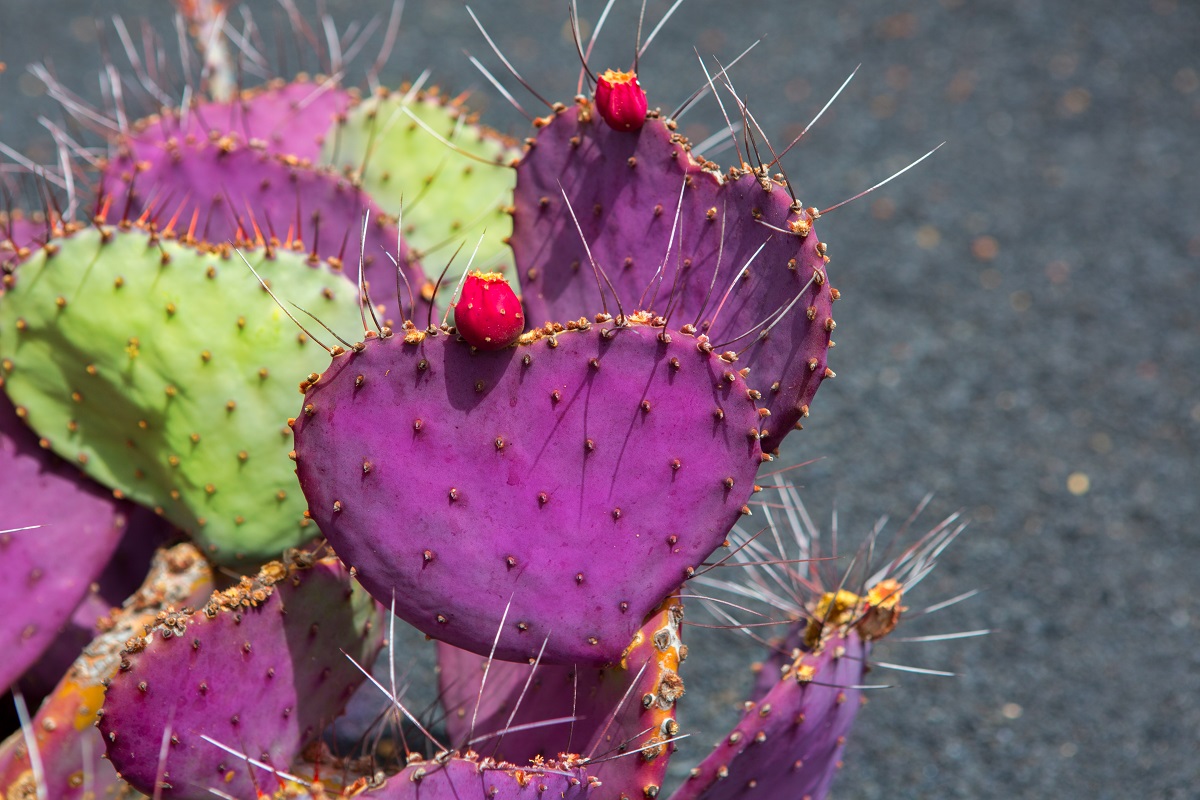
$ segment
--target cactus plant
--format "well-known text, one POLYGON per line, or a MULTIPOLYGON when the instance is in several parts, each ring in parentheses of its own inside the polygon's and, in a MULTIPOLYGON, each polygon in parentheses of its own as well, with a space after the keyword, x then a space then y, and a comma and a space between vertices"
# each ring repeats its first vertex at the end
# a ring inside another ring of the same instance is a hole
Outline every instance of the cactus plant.
MULTIPOLYGON (((104 157, 84 166, 92 212, 83 223, 55 207, 0 217, 3 491, 13 526, 46 528, 0 534, 0 546, 24 572, 63 581, 0 635, 22 641, 0 673, 0 684, 15 682, 74 614, 97 615, 88 586, 104 569, 136 504, 154 511, 195 543, 173 584, 162 573, 184 550, 164 551, 149 585, 110 619, 25 728, 0 747, 0 791, 75 798, 97 789, 165 797, 648 798, 660 796, 681 726, 683 608, 697 605, 694 586, 756 598, 785 615, 742 719, 674 794, 680 800, 826 794, 856 712, 872 648, 903 616, 902 595, 958 530, 944 525, 873 577, 783 568, 793 554, 765 550, 741 525, 753 511, 781 530, 771 503, 759 501, 759 468, 803 420, 828 369, 834 290, 815 208, 802 208, 784 178, 748 152, 729 170, 697 156, 675 122, 653 106, 637 68, 593 73, 577 40, 589 91, 535 119, 525 144, 479 125, 462 100, 417 83, 364 94, 330 77, 304 75, 243 91, 227 52, 223 0, 179 0, 207 68, 189 101, 105 132, 104 157), (396 622, 386 609, 438 642, 442 721, 419 720, 396 689, 370 679, 383 718, 404 717, 425 742, 374 732, 351 753, 338 752, 335 720, 396 622), (707 572, 721 562, 741 568, 741 582, 717 581, 707 572), (96 746, 107 748, 104 765, 86 760, 96 746)), ((799 496, 774 484, 806 559, 812 532, 796 525, 799 496)), ((41 71, 76 118, 102 119, 41 71)))

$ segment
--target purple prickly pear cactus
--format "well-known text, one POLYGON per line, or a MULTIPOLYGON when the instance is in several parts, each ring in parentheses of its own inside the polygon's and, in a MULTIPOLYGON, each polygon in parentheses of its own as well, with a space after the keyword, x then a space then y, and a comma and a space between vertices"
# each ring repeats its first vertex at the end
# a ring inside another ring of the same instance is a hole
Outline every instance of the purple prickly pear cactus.
POLYGON ((344 653, 361 663, 370 663, 382 646, 382 627, 377 605, 353 585, 336 559, 313 560, 302 553, 286 564, 271 561, 255 576, 213 596, 199 612, 167 614, 146 636, 132 639, 107 690, 100 726, 113 767, 134 787, 150 795, 161 782, 170 784, 172 798, 207 798, 214 787, 238 797, 252 797, 262 788, 273 789, 278 782, 270 769, 253 766, 234 753, 244 754, 283 771, 337 714, 363 675, 344 653))
POLYGON ((521 766, 483 759, 453 756, 429 761, 419 760, 389 778, 383 786, 353 796, 378 800, 544 800, 549 797, 567 800, 598 799, 612 797, 595 777, 570 762, 564 763, 549 761, 539 766, 521 766))
MULTIPOLYGON (((111 617, 26 729, 0 746, 0 795, 76 799, 97 791, 180 798, 351 797, 414 800, 632 800, 659 797, 678 733, 676 702, 683 693, 680 584, 698 575, 749 512, 759 466, 803 420, 827 369, 834 301, 825 246, 785 178, 748 152, 728 171, 700 157, 645 95, 635 71, 591 74, 582 42, 576 43, 594 91, 536 121, 523 153, 510 161, 507 139, 473 149, 474 118, 416 88, 366 99, 341 87, 340 41, 356 51, 370 34, 340 36, 324 18, 333 79, 299 77, 242 93, 224 33, 239 47, 254 47, 225 24, 226 0, 178 0, 206 67, 197 89, 222 99, 184 102, 131 126, 80 106, 46 69, 39 73, 71 117, 112 130, 97 175, 77 183, 92 192, 94 229, 73 221, 75 176, 96 165, 85 148, 58 141, 87 162, 64 174, 65 216, 49 198, 45 222, 0 215, 5 392, 21 402, 39 433, 28 433, 11 407, 0 407, 0 492, 11 514, 2 527, 48 526, 0 534, 0 551, 25 579, 0 590, 0 600, 27 610, 0 623, 0 645, 17 654, 0 665, 0 688, 15 679, 71 616, 81 631, 105 611, 87 590, 114 551, 127 508, 92 488, 43 451, 51 443, 129 496, 196 525, 186 533, 229 560, 270 558, 315 520, 337 557, 290 552, 192 610, 196 598, 153 582, 111 617), (433 747, 369 738, 352 756, 333 755, 333 722, 383 643, 382 603, 438 642, 448 749, 417 723, 433 747), (229 360, 210 338, 232 301, 212 288, 236 248, 246 248, 284 305, 302 299, 340 343, 324 376, 282 351, 316 337, 277 328, 286 318, 250 283, 223 334, 229 360), (416 259, 487 223, 492 230, 456 307, 455 327, 433 324, 434 292, 416 259), (291 432, 301 498, 295 494, 280 406, 231 399, 277 372, 262 365, 269 349, 306 376, 291 432), (107 316, 75 300, 76 276, 103 273, 110 288, 162 312, 107 316), (331 305, 345 292, 302 266, 305 254, 356 282, 359 255, 375 306, 331 305), (521 295, 495 296, 501 207, 512 216, 511 248, 521 295), (73 381, 101 377, 105 401, 85 404, 73 381), (133 361, 170 365, 169 376, 109 368, 133 361), (43 371, 97 345, 102 357, 43 371), (246 323, 270 317, 271 343, 246 323), (364 342, 340 339, 361 317, 364 342), (392 216, 410 198, 404 236, 392 216), (151 414, 168 403, 161 441, 151 414), (186 322, 166 288, 187 298, 186 322), (332 304, 314 309, 301 287, 332 304)), ((701 573, 699 583, 771 604, 791 621, 761 670, 744 718, 673 796, 678 800, 826 796, 858 707, 871 644, 898 623, 903 582, 919 580, 955 532, 943 528, 851 591, 824 592, 820 574, 745 538, 724 558, 772 579, 736 586, 701 573)), ((150 96, 166 98, 131 50, 130 60, 150 96)), ((786 515, 793 519, 800 500, 777 481, 786 515)), ((288 4, 294 30, 312 40, 310 25, 288 4)), ((105 75, 115 101, 123 83, 112 67, 105 75)), ((207 566, 197 554, 189 566, 207 582, 207 566)), ((754 509, 772 527, 772 502, 754 509)), ((382 37, 390 48, 398 13, 382 37)))
POLYGON ((841 755, 863 698, 872 645, 893 631, 907 609, 902 603, 903 595, 935 566, 938 554, 964 530, 955 514, 941 522, 877 571, 869 561, 881 524, 857 555, 848 573, 837 575, 826 569, 836 562, 821 556, 838 556, 836 538, 829 553, 796 490, 775 479, 782 501, 782 513, 764 509, 771 546, 740 529, 730 538, 744 542, 732 553, 731 564, 743 564, 755 577, 743 583, 700 577, 705 589, 735 597, 739 604, 761 602, 769 616, 791 619, 781 637, 770 640, 768 656, 756 668, 756 677, 742 719, 672 796, 672 800, 738 800, 758 791, 767 796, 826 797, 841 765, 841 755))
POLYGON ((805 415, 820 382, 829 375, 826 364, 833 322, 830 306, 838 294, 829 285, 824 245, 811 230, 815 211, 802 209, 786 188, 763 170, 733 169, 723 173, 714 163, 692 159, 689 145, 667 120, 649 119, 637 133, 627 133, 599 120, 590 105, 583 101, 574 108, 557 110, 538 131, 518 165, 511 241, 527 316, 533 324, 607 310, 652 310, 669 318, 672 327, 695 326, 720 350, 739 352, 739 367, 750 367, 747 383, 760 392, 771 417, 765 424, 764 450, 774 450, 805 415))
POLYGON ((899 620, 903 587, 899 581, 889 578, 878 581, 863 597, 844 590, 825 592, 810 602, 802 615, 775 646, 760 669, 743 717, 672 796, 671 800, 738 800, 754 789, 768 796, 797 796, 820 800, 826 796, 841 764, 841 756, 860 706, 864 703, 863 690, 872 641, 887 636, 899 620))
POLYGON ((826 592, 813 602, 802 619, 794 623, 761 670, 742 719, 691 774, 670 800, 737 800, 752 790, 762 790, 768 797, 786 794, 822 800, 827 794, 841 764, 841 756, 860 706, 865 702, 863 691, 872 642, 889 634, 905 609, 900 604, 904 585, 890 577, 879 581, 862 597, 846 590, 826 592))
POLYGON ((697 339, 644 323, 574 323, 528 334, 519 346, 484 354, 442 332, 369 339, 361 352, 348 351, 308 388, 294 427, 298 474, 313 518, 368 591, 385 604, 395 599, 396 614, 434 638, 476 652, 516 661, 541 655, 546 663, 600 664, 618 661, 646 615, 717 547, 747 508, 759 462, 759 409, 737 371, 697 343, 697 339))
POLYGON ((603 782, 605 796, 651 797, 662 785, 679 726, 675 718, 676 703, 685 689, 678 670, 688 651, 679 638, 684 609, 679 597, 671 597, 651 614, 618 664, 599 668, 520 664, 493 661, 439 642, 438 649, 440 699, 446 711, 446 729, 453 743, 467 743, 483 754, 517 764, 578 754, 591 775, 603 782), (568 720, 551 726, 539 725, 563 716, 568 720))
POLYGON ((0 605, 22 612, 0 615, 0 648, 6 655, 0 662, 0 691, 5 690, 51 645, 119 545, 123 535, 134 526, 159 526, 159 522, 148 512, 118 500, 39 445, 36 435, 27 429, 9 400, 0 394, 0 504, 4 509, 0 531, 0 553, 11 579, 0 582, 0 605))

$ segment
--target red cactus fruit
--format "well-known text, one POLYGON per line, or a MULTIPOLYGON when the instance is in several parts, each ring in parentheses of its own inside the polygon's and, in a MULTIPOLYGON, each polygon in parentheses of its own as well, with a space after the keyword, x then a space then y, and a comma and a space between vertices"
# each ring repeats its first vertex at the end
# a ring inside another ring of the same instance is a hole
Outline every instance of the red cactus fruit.
POLYGON ((595 104, 598 112, 608 125, 616 130, 627 131, 637 131, 644 125, 648 106, 646 94, 639 84, 636 73, 632 72, 615 71, 610 69, 599 75, 595 92, 595 104))
POLYGON ((483 273, 476 271, 469 274, 465 279, 459 299, 455 306, 455 324, 459 333, 471 345, 481 350, 497 350, 507 347, 515 342, 524 330, 525 319, 520 301, 506 279, 499 273, 483 273))

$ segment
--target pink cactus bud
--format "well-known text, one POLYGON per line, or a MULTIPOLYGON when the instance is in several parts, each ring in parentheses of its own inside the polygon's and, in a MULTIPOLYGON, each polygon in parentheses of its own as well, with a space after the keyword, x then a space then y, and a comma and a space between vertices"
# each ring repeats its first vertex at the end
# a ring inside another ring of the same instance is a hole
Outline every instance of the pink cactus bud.
POLYGON ((455 305, 455 324, 458 331, 469 344, 481 350, 498 350, 513 344, 524 330, 525 319, 520 301, 505 278, 499 273, 483 273, 476 271, 469 274, 465 280, 459 300, 455 305))
POLYGON ((595 104, 599 114, 613 129, 624 131, 637 131, 644 125, 648 106, 646 94, 639 84, 636 73, 611 70, 607 70, 599 76, 595 93, 595 104))

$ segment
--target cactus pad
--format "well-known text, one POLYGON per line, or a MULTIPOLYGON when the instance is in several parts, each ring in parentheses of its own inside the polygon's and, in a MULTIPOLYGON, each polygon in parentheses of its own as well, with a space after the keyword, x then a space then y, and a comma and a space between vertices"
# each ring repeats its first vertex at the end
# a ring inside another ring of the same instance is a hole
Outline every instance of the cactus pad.
MULTIPOLYGON (((303 499, 296 490, 287 455, 291 446, 286 420, 294 410, 297 375, 327 363, 325 353, 296 329, 242 262, 225 251, 205 251, 135 230, 90 228, 53 242, 54 246, 33 255, 17 269, 15 284, 0 299, 0 356, 9 368, 4 389, 55 451, 81 465, 88 474, 132 499, 159 510, 221 559, 270 556, 316 532, 303 530, 303 499)), ((272 259, 256 251, 246 255, 283 298, 302 304, 338 331, 362 330, 355 287, 326 269, 312 269, 302 255, 277 249, 272 259)))
POLYGON ((791 620, 780 637, 770 639, 768 657, 759 666, 743 718, 672 796, 672 800, 739 800, 754 790, 764 795, 825 798, 840 766, 843 750, 860 705, 865 701, 864 686, 872 643, 890 634, 904 614, 903 593, 935 567, 938 555, 964 528, 953 514, 877 570, 869 561, 878 527, 854 559, 860 566, 838 576, 825 557, 839 555, 836 538, 826 548, 797 491, 776 478, 786 510, 780 515, 765 514, 775 546, 755 541, 746 531, 737 531, 735 538, 748 537, 732 558, 755 574, 744 588, 724 581, 703 579, 708 590, 733 590, 729 596, 741 602, 761 600, 769 617, 783 616, 791 620), (866 585, 861 595, 841 587, 866 585), (796 549, 783 544, 794 539, 796 549))
POLYGON ((813 217, 793 203, 784 186, 753 172, 732 171, 722 175, 711 162, 699 163, 689 157, 690 146, 661 119, 650 119, 637 134, 618 131, 596 118, 587 104, 554 114, 538 133, 517 168, 512 244, 527 317, 534 324, 617 308, 612 291, 599 289, 591 258, 603 269, 627 312, 640 309, 669 315, 673 327, 694 324, 721 350, 744 351, 738 365, 751 367, 747 382, 762 393, 764 405, 771 413, 763 448, 772 450, 803 416, 825 373, 833 297, 825 269, 824 246, 811 231, 813 217), (777 316, 781 320, 764 336, 759 335, 777 316))
POLYGON ((298 473, 313 518, 366 588, 386 605, 394 595, 398 615, 436 639, 479 653, 488 653, 499 630, 497 657, 507 661, 533 658, 547 640, 544 662, 598 664, 618 661, 646 615, 719 546, 744 511, 762 455, 758 440, 759 410, 738 373, 692 338, 652 324, 581 323, 527 333, 517 347, 482 353, 444 333, 370 340, 363 351, 339 356, 321 379, 310 387, 295 426, 298 473))
POLYGON ((231 589, 215 593, 201 611, 169 615, 144 637, 135 637, 123 653, 122 665, 108 687, 100 725, 112 764, 130 784, 149 795, 160 780, 170 785, 169 798, 207 798, 211 786, 239 797, 253 797, 257 788, 275 789, 276 777, 207 741, 203 735, 283 771, 339 712, 363 675, 341 652, 349 653, 359 664, 370 664, 382 646, 382 625, 378 605, 351 582, 344 569, 332 558, 314 562, 300 558, 292 563, 269 562, 254 578, 245 578, 231 589))

